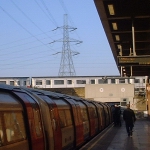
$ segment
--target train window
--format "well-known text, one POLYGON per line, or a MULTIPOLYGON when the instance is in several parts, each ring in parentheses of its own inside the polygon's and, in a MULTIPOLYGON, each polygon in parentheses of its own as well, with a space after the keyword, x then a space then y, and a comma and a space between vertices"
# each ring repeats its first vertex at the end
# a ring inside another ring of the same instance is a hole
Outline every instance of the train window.
POLYGON ((125 83, 125 79, 119 79, 119 83, 125 83))
POLYGON ((0 81, 0 84, 6 84, 6 81, 0 81))
POLYGON ((104 84, 108 83, 108 80, 106 79, 98 79, 98 84, 104 84))
POLYGON ((67 122, 66 124, 65 114, 63 110, 59 110, 60 123, 60 124, 62 128, 66 126, 67 122))
POLYGON ((67 84, 72 84, 72 80, 67 80, 67 84))
POLYGON ((36 135, 39 136, 41 136, 42 132, 41 128, 41 124, 40 120, 39 111, 38 109, 33 109, 34 116, 35 126, 36 135))
POLYGON ((81 112, 83 120, 84 121, 88 120, 87 112, 86 107, 85 109, 81 109, 81 112))
POLYGON ((135 79, 134 83, 140 83, 140 79, 135 79))
POLYGON ((26 139, 26 136, 24 123, 23 116, 21 112, 4 112, 4 119, 6 134, 7 142, 14 142, 20 140, 26 139))
POLYGON ((51 80, 46 80, 46 85, 51 85, 51 80))
POLYGON ((24 85, 26 85, 26 81, 24 81, 24 85))
POLYGON ((14 85, 14 81, 10 81, 10 85, 14 85))
POLYGON ((95 84, 95 80, 90 80, 91 85, 92 84, 95 84))
POLYGON ((4 135, 3 131, 2 124, 1 116, 0 118, 0 146, 2 146, 4 142, 4 138, 3 133, 4 135))
POLYGON ((111 79, 111 83, 115 83, 115 79, 111 79))
POLYGON ((72 125, 72 120, 70 112, 70 110, 65 110, 65 114, 66 120, 68 126, 71 125, 72 125))
POLYGON ((95 108, 93 108, 93 114, 94 118, 97 118, 97 113, 95 108))
MULTIPOLYGON (((39 108, 37 104, 38 103, 35 103, 34 99, 31 98, 33 97, 31 97, 25 93, 15 92, 17 95, 23 99, 27 99, 31 104, 33 109, 34 121, 34 126, 35 124, 34 130, 37 136, 43 135, 42 134, 42 132, 41 127, 42 129, 40 118, 41 120, 39 112, 39 108)), ((30 115, 32 115, 31 113, 30 115)))
POLYGON ((86 80, 76 80, 76 83, 79 84, 86 84, 86 80))
POLYGON ((56 85, 60 85, 64 84, 64 80, 54 80, 54 84, 56 85))
POLYGON ((42 80, 36 80, 36 85, 42 85, 42 80))
POLYGON ((17 84, 20 85, 20 81, 17 81, 17 84))

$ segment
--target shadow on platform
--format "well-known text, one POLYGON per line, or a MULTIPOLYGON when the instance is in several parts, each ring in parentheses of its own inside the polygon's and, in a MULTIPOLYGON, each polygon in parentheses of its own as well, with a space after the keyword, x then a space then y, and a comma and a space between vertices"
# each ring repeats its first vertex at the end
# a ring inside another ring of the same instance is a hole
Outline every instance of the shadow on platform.
POLYGON ((137 119, 133 131, 133 135, 132 137, 128 137, 125 126, 125 123, 123 122, 121 127, 118 126, 118 127, 111 126, 109 127, 97 136, 91 141, 80 149, 81 150, 150 150, 150 121, 149 121, 146 119, 137 119))

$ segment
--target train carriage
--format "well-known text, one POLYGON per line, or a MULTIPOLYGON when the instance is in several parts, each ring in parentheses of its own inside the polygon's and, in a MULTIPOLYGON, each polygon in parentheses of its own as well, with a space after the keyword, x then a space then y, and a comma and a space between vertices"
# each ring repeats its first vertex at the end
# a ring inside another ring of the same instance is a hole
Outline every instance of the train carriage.
POLYGON ((111 109, 109 105, 103 103, 90 101, 81 98, 53 92, 21 87, 17 87, 5 85, 0 85, 0 150, 10 149, 21 150, 19 149, 26 150, 73 150, 78 149, 84 144, 112 123, 111 109))
POLYGON ((15 92, 13 89, 13 93, 17 95, 20 99, 20 100, 26 109, 26 111, 28 119, 27 123, 28 123, 29 129, 29 133, 31 140, 30 138, 31 142, 31 149, 34 150, 44 150, 45 148, 44 140, 44 136, 42 122, 40 112, 39 106, 35 100, 25 92, 20 91, 16 90, 15 92))
POLYGON ((30 89, 24 89, 26 90, 30 93, 36 98, 39 103, 41 110, 42 113, 41 113, 43 120, 44 129, 46 141, 45 140, 46 150, 51 150, 58 149, 58 150, 62 148, 62 146, 61 142, 58 143, 54 141, 61 141, 61 136, 59 128, 56 128, 56 124, 58 127, 58 120, 57 107, 51 99, 40 92, 35 91, 30 89))
MULTIPOLYGON (((50 98, 57 107, 58 118, 57 119, 57 123, 59 123, 60 124, 56 127, 58 128, 58 126, 60 131, 59 135, 57 135, 55 140, 53 141, 57 142, 61 141, 62 147, 61 147, 63 150, 68 149, 73 149, 75 146, 75 133, 74 126, 73 117, 71 113, 72 113, 71 107, 68 102, 65 101, 63 97, 58 94, 54 94, 50 92, 44 92, 43 90, 43 94, 44 94, 50 98), (57 137, 61 137, 61 139, 57 139, 57 137)), ((57 143, 57 144, 61 145, 58 143, 57 143)))

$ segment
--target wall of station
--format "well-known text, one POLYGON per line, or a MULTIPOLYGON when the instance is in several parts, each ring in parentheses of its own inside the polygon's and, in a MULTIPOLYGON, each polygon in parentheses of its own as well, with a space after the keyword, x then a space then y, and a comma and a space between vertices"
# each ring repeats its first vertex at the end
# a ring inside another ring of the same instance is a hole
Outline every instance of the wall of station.
POLYGON ((85 98, 90 99, 94 98, 92 99, 96 101, 107 102, 119 102, 121 106, 126 106, 127 103, 133 104, 134 103, 133 98, 134 100, 134 84, 109 84, 105 85, 107 84, 103 84, 99 85, 86 85, 85 88, 85 98))

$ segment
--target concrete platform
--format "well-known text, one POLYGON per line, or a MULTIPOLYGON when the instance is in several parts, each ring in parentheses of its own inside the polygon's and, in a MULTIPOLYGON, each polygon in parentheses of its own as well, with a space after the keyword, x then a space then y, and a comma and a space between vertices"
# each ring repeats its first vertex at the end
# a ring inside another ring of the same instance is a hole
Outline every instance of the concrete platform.
POLYGON ((125 126, 125 123, 123 122, 121 127, 118 126, 118 127, 111 126, 109 127, 93 139, 87 144, 80 149, 81 150, 150 150, 150 121, 149 121, 146 119, 138 119, 135 124, 133 131, 133 135, 132 137, 128 137, 125 126))

